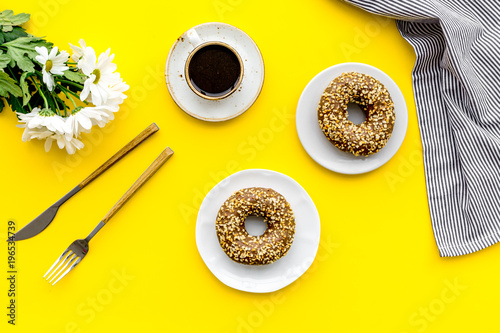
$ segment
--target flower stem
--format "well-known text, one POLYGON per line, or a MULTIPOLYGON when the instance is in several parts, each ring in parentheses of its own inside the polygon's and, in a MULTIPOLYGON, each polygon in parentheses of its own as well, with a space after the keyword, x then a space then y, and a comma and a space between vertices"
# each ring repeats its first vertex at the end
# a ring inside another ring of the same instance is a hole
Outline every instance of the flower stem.
POLYGON ((31 81, 33 82, 36 87, 38 92, 39 92, 42 97, 44 101, 45 108, 48 108, 48 104, 47 100, 45 96, 41 90, 38 84, 34 79, 30 77, 31 81))
POLYGON ((56 113, 61 116, 60 110, 61 111, 58 105, 58 103, 53 93, 49 92, 49 93, 51 97, 54 102, 54 104, 56 108, 56 113))
POLYGON ((63 79, 59 77, 53 77, 56 79, 60 82, 69 84, 74 86, 82 90, 83 89, 83 85, 79 84, 75 82, 63 79))
MULTIPOLYGON (((68 94, 69 93, 75 97, 79 99, 80 99, 80 96, 72 91, 59 84, 56 83, 61 90, 65 90, 68 94)), ((88 104, 88 102, 86 101, 82 101, 86 104, 88 104)))
POLYGON ((61 90, 65 95, 72 103, 73 104, 75 109, 77 108, 77 106, 73 99, 67 92, 68 90, 61 85, 58 84, 58 85, 61 90))
POLYGON ((64 103, 62 103, 64 108, 64 117, 67 117, 68 115, 66 109, 68 108, 66 104, 64 103))
POLYGON ((18 84, 19 86, 19 81, 15 75, 14 74, 10 66, 5 67, 8 69, 11 75, 11 76, 18 84))

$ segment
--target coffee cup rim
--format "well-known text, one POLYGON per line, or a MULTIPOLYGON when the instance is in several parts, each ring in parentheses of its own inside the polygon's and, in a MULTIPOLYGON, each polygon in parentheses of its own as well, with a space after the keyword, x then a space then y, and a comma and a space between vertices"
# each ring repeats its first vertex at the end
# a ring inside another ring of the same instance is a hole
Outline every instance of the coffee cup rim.
POLYGON ((185 75, 186 81, 191 90, 197 95, 204 99, 213 100, 218 100, 223 99, 228 97, 232 94, 238 89, 241 84, 243 78, 244 72, 243 62, 241 57, 234 47, 226 43, 219 41, 206 41, 196 46, 190 53, 186 61, 184 68, 185 75), (191 81, 188 68, 191 61, 194 55, 201 49, 211 45, 219 45, 228 48, 236 57, 240 65, 240 74, 238 80, 234 86, 230 91, 223 95, 217 96, 208 96, 203 94, 194 87, 191 81))

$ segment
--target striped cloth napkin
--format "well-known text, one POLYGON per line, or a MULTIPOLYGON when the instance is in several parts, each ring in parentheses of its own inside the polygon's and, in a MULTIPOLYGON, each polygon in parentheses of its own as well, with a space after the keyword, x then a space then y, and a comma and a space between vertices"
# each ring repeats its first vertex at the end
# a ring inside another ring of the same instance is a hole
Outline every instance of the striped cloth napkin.
POLYGON ((441 256, 456 256, 475 252, 500 241, 500 2, 496 0, 392 0, 343 0, 369 12, 394 18, 401 35, 415 48, 416 60, 412 75, 418 119, 423 147, 425 171, 430 212, 435 237, 441 256))

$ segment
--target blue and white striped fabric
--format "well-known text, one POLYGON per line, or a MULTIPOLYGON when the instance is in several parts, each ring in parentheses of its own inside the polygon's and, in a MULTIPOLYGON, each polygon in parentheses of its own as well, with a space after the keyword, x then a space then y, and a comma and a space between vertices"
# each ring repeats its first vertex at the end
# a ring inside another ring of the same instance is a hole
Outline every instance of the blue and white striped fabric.
POLYGON ((416 105, 423 149, 429 206, 434 233, 441 256, 457 256, 477 251, 500 241, 500 0, 392 0, 346 0, 347 2, 373 13, 394 18, 402 36, 415 48, 416 62, 412 73, 416 105))

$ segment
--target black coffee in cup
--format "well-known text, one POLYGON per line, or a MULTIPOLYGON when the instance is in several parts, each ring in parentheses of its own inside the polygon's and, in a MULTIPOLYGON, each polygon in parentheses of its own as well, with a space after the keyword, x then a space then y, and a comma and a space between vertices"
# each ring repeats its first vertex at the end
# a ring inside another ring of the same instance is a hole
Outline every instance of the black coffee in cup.
POLYGON ((211 44, 202 45, 197 49, 194 50, 188 61, 186 70, 187 78, 191 87, 204 97, 211 99, 216 99, 225 97, 232 93, 240 83, 242 74, 242 68, 240 59, 236 52, 226 45, 222 43, 209 43, 211 44))

